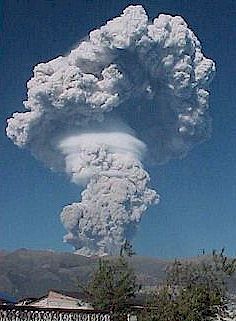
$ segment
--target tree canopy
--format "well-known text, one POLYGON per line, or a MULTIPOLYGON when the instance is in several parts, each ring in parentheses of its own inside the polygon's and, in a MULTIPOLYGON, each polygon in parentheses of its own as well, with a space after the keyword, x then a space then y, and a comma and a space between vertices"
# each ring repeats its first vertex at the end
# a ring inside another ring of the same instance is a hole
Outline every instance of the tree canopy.
POLYGON ((153 295, 144 314, 143 319, 150 321, 206 321, 217 316, 222 317, 227 316, 227 305, 228 301, 227 286, 227 279, 234 273, 236 265, 236 259, 230 259, 225 256, 224 249, 219 253, 213 251, 212 255, 205 255, 197 260, 193 261, 183 261, 177 260, 167 268, 167 277, 164 283, 157 290, 153 295))
POLYGON ((128 262, 127 257, 134 255, 131 245, 126 241, 121 249, 119 257, 108 258, 106 257, 100 259, 97 269, 94 272, 87 286, 83 289, 88 296, 94 308, 102 309, 111 311, 116 316, 116 320, 121 320, 126 315, 130 308, 130 300, 135 297, 140 288, 140 285, 138 285, 136 276, 133 269, 130 266, 128 262))

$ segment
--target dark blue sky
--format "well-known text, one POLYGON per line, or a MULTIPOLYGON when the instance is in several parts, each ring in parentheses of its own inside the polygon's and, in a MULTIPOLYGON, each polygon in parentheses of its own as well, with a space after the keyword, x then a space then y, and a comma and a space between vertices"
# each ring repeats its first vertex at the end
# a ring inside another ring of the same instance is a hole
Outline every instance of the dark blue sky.
POLYGON ((230 254, 236 254, 235 228, 236 224, 236 146, 235 141, 236 131, 235 127, 236 117, 236 63, 236 1, 202 0, 195 1, 185 0, 136 1, 102 0, 72 0, 63 1, 29 0, 0 0, 1 8, 1 35, 0 130, 0 247, 11 250, 20 247, 40 249, 44 248, 71 251, 70 247, 62 243, 64 231, 59 220, 59 214, 63 206, 79 199, 80 190, 63 176, 50 171, 32 157, 28 151, 18 149, 5 135, 6 119, 15 111, 23 111, 22 101, 26 96, 26 82, 31 77, 33 66, 40 62, 45 62, 59 55, 66 54, 79 40, 87 35, 89 31, 101 25, 109 19, 119 14, 128 4, 143 4, 151 19, 161 13, 183 16, 202 43, 204 54, 217 62, 217 74, 211 86, 210 108, 213 121, 213 132, 210 140, 198 146, 183 160, 174 160, 163 166, 149 167, 153 184, 161 195, 161 203, 145 215, 134 243, 138 254, 151 256, 168 257, 197 255, 203 247, 208 250, 225 246, 230 254))

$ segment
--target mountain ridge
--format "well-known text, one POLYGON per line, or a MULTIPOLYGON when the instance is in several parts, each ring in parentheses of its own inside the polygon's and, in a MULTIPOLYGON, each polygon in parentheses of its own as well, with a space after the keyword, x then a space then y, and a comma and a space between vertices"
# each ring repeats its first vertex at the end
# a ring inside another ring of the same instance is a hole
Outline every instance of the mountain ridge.
MULTIPOLYGON (((85 284, 96 267, 99 257, 87 257, 76 254, 65 252, 56 252, 49 250, 40 250, 18 249, 12 252, 4 251, 0 251, 0 291, 7 292, 19 299, 26 297, 40 297, 47 293, 49 289, 75 291, 79 291, 78 283, 85 284)), ((130 258, 130 262, 136 272, 138 280, 142 285, 154 285, 157 279, 161 280, 164 276, 166 264, 164 260, 152 258, 136 257, 130 258)))
MULTIPOLYGON (((0 251, 0 291, 9 293, 19 299, 27 297, 40 297, 46 294, 50 289, 63 290, 74 292, 79 291, 78 283, 85 285, 98 264, 99 257, 87 257, 76 254, 65 252, 56 252, 49 250, 40 250, 18 249, 12 252, 4 251, 0 251)), ((156 286, 161 283, 165 276, 166 267, 174 260, 140 256, 134 256, 128 259, 136 274, 138 282, 143 286, 156 286)), ((236 286, 236 277, 234 277, 230 284, 231 292, 235 292, 236 286)), ((198 257, 188 259, 200 259, 198 257)))

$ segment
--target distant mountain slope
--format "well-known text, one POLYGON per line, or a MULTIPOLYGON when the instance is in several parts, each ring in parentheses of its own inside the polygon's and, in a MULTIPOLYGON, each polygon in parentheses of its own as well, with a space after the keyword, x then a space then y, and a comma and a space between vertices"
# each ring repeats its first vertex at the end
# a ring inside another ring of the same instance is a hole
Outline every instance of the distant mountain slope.
MULTIPOLYGON (((78 291, 78 282, 85 284, 98 263, 98 257, 89 258, 70 253, 46 251, 37 251, 22 249, 11 252, 0 251, 0 291, 7 292, 18 298, 29 297, 37 297, 45 295, 49 289, 53 289, 71 291, 78 291)), ((139 281, 142 285, 149 286, 154 286, 161 282, 165 274, 165 268, 170 261, 144 257, 134 256, 129 260, 135 270, 139 281)), ((231 281, 231 288, 235 293, 236 285, 236 277, 231 281)))
MULTIPOLYGON (((89 258, 69 253, 61 253, 49 251, 37 251, 22 249, 11 252, 1 252, 0 259, 0 291, 8 292, 18 298, 27 297, 36 297, 44 295, 50 289, 62 289, 70 291, 78 291, 78 280, 84 284, 88 281, 89 277, 96 266, 98 262, 98 258, 89 258)), ((166 262, 161 260, 142 257, 132 257, 131 263, 136 271, 140 283, 147 285, 154 285, 164 277, 166 262)))

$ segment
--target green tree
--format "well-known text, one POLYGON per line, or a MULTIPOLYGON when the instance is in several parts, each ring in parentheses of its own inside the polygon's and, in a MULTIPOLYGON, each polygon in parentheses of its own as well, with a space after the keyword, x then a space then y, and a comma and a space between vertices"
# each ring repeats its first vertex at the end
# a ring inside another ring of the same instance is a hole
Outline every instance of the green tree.
POLYGON ((91 301, 94 308, 109 310, 113 313, 115 320, 126 320, 126 315, 130 308, 130 300, 135 297, 136 293, 139 291, 140 287, 137 282, 136 276, 133 270, 129 265, 127 258, 133 252, 129 244, 125 242, 125 246, 121 250, 120 256, 116 258, 103 258, 99 260, 98 268, 96 269, 87 286, 83 289, 91 301))
POLYGON ((144 314, 143 319, 150 321, 204 321, 216 317, 217 314, 222 317, 227 315, 227 304, 228 300, 227 291, 227 280, 231 277, 235 270, 236 264, 236 260, 228 259, 224 254, 224 248, 219 254, 214 250, 211 256, 205 255, 197 261, 181 261, 177 260, 167 269, 167 277, 164 283, 153 295, 144 314))

